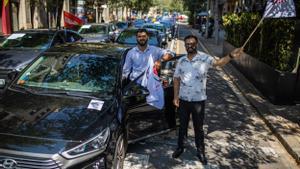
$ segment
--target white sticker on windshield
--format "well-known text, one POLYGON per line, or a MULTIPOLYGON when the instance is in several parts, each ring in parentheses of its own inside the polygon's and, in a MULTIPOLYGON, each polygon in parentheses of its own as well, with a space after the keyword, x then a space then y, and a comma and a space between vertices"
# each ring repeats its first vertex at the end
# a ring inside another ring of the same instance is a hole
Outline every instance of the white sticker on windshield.
POLYGON ((88 109, 100 110, 99 111, 101 110, 104 103, 104 101, 96 100, 91 100, 88 106, 88 109))
POLYGON ((11 35, 6 39, 15 39, 20 38, 26 35, 23 33, 15 33, 11 35))
POLYGON ((84 25, 80 28, 86 28, 87 29, 91 27, 91 25, 84 25))

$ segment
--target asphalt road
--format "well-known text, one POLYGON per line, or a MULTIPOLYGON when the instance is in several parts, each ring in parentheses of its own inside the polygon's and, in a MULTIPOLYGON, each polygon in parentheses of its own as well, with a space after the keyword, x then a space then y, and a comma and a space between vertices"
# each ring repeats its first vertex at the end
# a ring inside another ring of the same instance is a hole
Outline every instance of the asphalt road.
MULTIPOLYGON (((266 169, 295 169, 299 168, 293 159, 289 155, 246 100, 221 69, 211 69, 209 73, 207 88, 208 101, 206 101, 205 130, 206 137, 205 141, 207 149, 208 165, 204 166, 199 162, 195 155, 196 153, 194 139, 193 127, 190 120, 185 152, 177 159, 171 158, 172 152, 176 149, 177 137, 177 131, 174 130, 166 134, 158 136, 133 144, 129 145, 124 166, 125 169, 139 169, 141 168, 166 169, 170 168, 175 169, 199 169, 203 168, 212 169, 266 169)), ((185 25, 180 25, 179 30, 179 38, 173 45, 175 51, 179 54, 185 53, 182 40, 187 34, 192 34, 192 30, 185 25)), ((203 50, 200 44, 198 50, 203 50)))

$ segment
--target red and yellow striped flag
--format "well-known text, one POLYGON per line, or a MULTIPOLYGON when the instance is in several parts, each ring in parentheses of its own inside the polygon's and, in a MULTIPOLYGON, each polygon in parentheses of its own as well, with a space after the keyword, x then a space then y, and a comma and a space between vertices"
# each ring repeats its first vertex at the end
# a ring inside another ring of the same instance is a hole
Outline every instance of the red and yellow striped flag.
POLYGON ((11 34, 11 20, 9 10, 9 0, 3 0, 2 11, 2 31, 4 35, 7 35, 11 34))

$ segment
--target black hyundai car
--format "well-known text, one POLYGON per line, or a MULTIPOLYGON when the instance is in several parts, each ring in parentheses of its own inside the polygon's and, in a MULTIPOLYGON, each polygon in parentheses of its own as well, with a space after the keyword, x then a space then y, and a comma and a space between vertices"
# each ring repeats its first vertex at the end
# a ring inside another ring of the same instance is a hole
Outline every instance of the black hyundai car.
MULTIPOLYGON (((166 132, 174 125, 174 112, 165 108, 161 110, 154 108, 146 103, 147 90, 133 81, 125 84, 121 77, 123 64, 128 49, 114 44, 71 43, 71 44, 59 45, 44 52, 22 71, 9 86, 0 103, 0 169, 17 168, 53 169, 64 168, 73 169, 90 168, 94 169, 103 168, 122 168, 128 142, 133 143, 141 139, 166 132)), ((167 86, 165 92, 166 97, 170 97, 168 92, 173 91, 167 86)), ((171 102, 166 102, 165 107, 170 107, 171 102)))
POLYGON ((33 30, 24 30, 15 32, 6 38, 0 47, 0 97, 3 92, 12 79, 14 79, 15 75, 42 52, 53 46, 69 42, 75 42, 80 41, 83 39, 80 35, 73 31, 69 30, 60 30, 38 29, 33 30))

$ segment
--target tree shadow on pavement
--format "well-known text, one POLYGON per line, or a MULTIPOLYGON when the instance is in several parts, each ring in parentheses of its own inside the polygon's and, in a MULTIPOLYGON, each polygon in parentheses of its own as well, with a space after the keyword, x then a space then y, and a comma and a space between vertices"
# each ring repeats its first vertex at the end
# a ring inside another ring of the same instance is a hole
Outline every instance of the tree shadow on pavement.
POLYGON ((205 122, 207 126, 207 137, 206 142, 208 146, 209 161, 219 166, 219 168, 258 168, 259 165, 269 163, 276 163, 277 154, 269 146, 267 142, 270 141, 275 141, 268 137, 270 133, 265 127, 265 124, 258 120, 255 113, 248 110, 233 91, 226 80, 223 79, 224 75, 221 71, 214 70, 209 71, 209 77, 207 87, 207 91, 208 99, 206 103, 206 111, 205 122))

